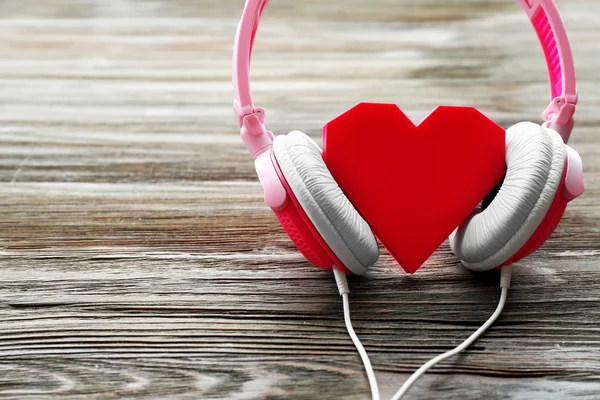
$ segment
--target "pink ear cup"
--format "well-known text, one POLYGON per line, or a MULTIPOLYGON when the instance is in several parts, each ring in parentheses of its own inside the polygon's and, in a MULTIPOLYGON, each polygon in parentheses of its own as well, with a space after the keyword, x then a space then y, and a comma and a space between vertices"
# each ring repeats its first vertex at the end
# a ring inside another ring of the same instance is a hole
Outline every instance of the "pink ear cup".
POLYGON ((335 265, 339 269, 348 275, 352 274, 335 255, 323 239, 306 214, 293 193, 286 180, 271 150, 271 160, 279 178, 286 191, 287 195, 290 200, 284 208, 280 210, 273 210, 276 216, 284 229, 294 244, 297 248, 309 262, 319 267, 329 270, 335 265))
POLYGON ((563 189, 565 182, 565 178, 567 174, 567 161, 565 161, 565 167, 558 190, 548 211, 541 223, 534 233, 520 250, 516 253, 507 261, 502 265, 509 265, 529 255, 538 249, 551 235, 558 225, 566 209, 569 200, 563 195, 563 189))
POLYGON ((321 248, 316 240, 312 235, 309 228, 307 227, 295 206, 291 204, 282 210, 274 211, 280 223, 292 241, 297 248, 309 262, 322 268, 329 268, 334 264, 325 251, 321 248))
MULTIPOLYGON (((313 234, 311 228, 315 228, 306 224, 301 214, 301 209, 297 208, 294 204, 291 203, 282 210, 274 211, 280 223, 296 247, 308 261, 312 264, 325 269, 331 270, 333 265, 341 265, 341 263, 336 263, 322 247, 323 243, 319 243, 320 241, 313 234)), ((348 275, 349 273, 342 264, 340 269, 344 270, 348 275)))

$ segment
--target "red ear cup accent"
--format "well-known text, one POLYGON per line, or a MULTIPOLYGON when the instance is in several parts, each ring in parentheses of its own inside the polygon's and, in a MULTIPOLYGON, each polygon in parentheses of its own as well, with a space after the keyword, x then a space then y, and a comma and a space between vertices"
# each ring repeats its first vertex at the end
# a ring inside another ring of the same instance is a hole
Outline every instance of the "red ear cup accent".
POLYGON ((317 266, 328 270, 332 270, 333 265, 348 275, 352 274, 335 255, 323 239, 306 214, 293 193, 281 171, 276 159, 271 150, 271 158, 274 167, 281 182, 285 189, 290 201, 283 210, 273 210, 282 226, 294 244, 297 248, 309 262, 317 266))
POLYGON ((551 235, 559 223, 566 209, 568 201, 562 194, 567 170, 567 161, 565 161, 565 166, 559 187, 547 213, 535 232, 534 233, 520 250, 519 250, 507 261, 502 265, 509 265, 529 255, 538 249, 551 235))
POLYGON ((278 210, 274 212, 280 223, 296 247, 310 263, 325 269, 330 269, 334 263, 324 250, 320 246, 311 233, 299 214, 296 208, 293 204, 289 203, 283 210, 278 210))

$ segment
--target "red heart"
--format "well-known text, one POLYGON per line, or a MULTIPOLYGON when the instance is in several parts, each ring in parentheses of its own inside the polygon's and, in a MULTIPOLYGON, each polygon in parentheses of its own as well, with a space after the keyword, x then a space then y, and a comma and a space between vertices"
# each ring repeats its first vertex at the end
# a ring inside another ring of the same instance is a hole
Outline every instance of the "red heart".
POLYGON ((369 224, 380 241, 406 272, 414 273, 452 232, 458 226, 468 217, 473 210, 503 177, 505 170, 505 131, 474 108, 440 106, 416 126, 395 104, 361 103, 327 124, 323 130, 323 157, 329 169, 343 191, 358 211, 369 224))

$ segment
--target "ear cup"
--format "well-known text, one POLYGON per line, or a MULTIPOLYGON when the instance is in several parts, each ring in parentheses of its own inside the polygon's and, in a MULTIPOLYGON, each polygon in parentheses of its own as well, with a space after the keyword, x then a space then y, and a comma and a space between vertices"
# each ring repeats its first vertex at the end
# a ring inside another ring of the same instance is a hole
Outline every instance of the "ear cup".
POLYGON ((369 226, 356 210, 341 190, 329 171, 322 158, 321 151, 317 144, 304 133, 295 131, 286 135, 278 136, 273 143, 273 152, 286 181, 300 205, 325 242, 348 270, 356 274, 361 274, 365 272, 367 267, 375 263, 379 257, 379 252, 376 240, 369 226))
POLYGON ((320 241, 318 235, 313 226, 311 230, 310 222, 306 221, 303 217, 300 210, 293 204, 289 204, 283 209, 274 211, 274 212, 280 223, 296 247, 309 262, 319 267, 326 269, 330 269, 337 261, 330 256, 324 248, 326 245, 321 239, 320 241))
POLYGON ((453 252, 460 258, 463 265, 470 269, 479 271, 495 268, 505 263, 523 247, 537 230, 552 205, 562 180, 566 154, 566 148, 559 134, 553 130, 530 122, 523 122, 510 127, 506 133, 506 159, 507 169, 505 178, 496 196, 483 211, 475 213, 452 234, 449 241, 453 252))

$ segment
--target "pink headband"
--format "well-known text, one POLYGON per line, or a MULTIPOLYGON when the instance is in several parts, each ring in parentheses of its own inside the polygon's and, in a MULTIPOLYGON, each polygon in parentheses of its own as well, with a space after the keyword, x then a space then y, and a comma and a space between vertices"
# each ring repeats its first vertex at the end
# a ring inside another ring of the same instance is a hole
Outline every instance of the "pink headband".
MULTIPOLYGON (((536 31, 545 55, 550 83, 551 102, 542 115, 546 126, 554 129, 560 133, 566 144, 573 128, 573 116, 577 100, 577 93, 573 58, 566 31, 558 10, 553 0, 518 0, 530 19, 536 31)), ((239 123, 242 128, 242 138, 253 155, 270 143, 273 135, 264 128, 265 114, 263 108, 255 108, 252 100, 249 75, 251 55, 254 39, 262 13, 269 0, 246 0, 241 20, 238 26, 235 41, 233 63, 234 110, 239 119, 239 123)))

